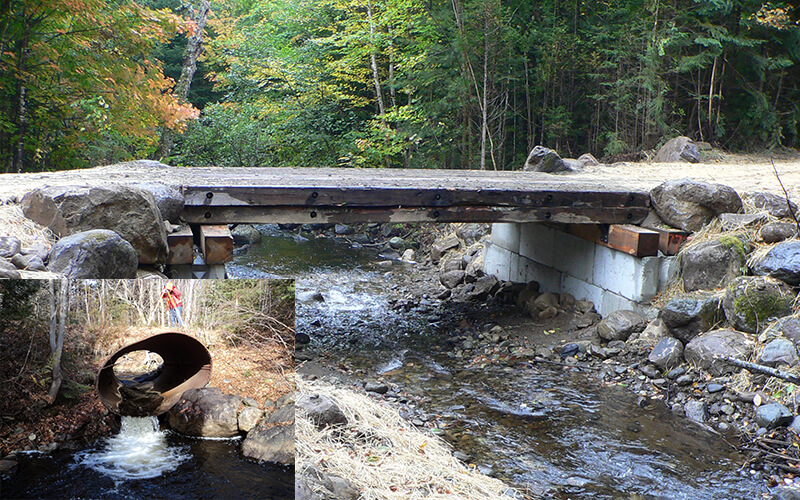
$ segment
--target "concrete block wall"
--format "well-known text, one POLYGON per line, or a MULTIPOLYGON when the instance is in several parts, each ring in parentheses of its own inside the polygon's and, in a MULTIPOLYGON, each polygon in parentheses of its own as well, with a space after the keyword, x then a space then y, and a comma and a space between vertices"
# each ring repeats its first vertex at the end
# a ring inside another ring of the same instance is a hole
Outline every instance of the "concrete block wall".
POLYGON ((572 294, 575 298, 591 300, 600 314, 605 315, 618 309, 631 309, 646 312, 650 300, 659 292, 665 289, 674 275, 676 264, 675 257, 652 257, 638 258, 625 253, 557 230, 540 224, 497 223, 492 225, 492 237, 485 250, 484 271, 506 281, 521 282, 538 281, 541 290, 572 294))

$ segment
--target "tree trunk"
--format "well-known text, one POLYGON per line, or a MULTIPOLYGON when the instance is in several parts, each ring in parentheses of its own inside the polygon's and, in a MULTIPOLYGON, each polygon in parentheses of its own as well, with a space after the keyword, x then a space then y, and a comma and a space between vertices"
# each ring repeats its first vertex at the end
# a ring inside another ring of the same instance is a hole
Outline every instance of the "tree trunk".
MULTIPOLYGON (((189 8, 189 15, 196 24, 196 30, 189 38, 183 57, 181 74, 174 90, 174 94, 182 104, 186 101, 197 65, 197 61, 203 50, 203 33, 210 9, 209 0, 201 0, 199 8, 195 10, 190 4, 189 8)), ((161 160, 168 157, 174 144, 174 133, 172 129, 165 127, 155 155, 156 159, 161 160)))
POLYGON ((377 105, 381 121, 385 123, 385 106, 382 88, 380 82, 377 60, 377 50, 375 46, 375 27, 373 19, 372 3, 367 1, 367 11, 369 27, 369 39, 371 47, 370 54, 371 68, 372 70, 376 96, 377 105))
MULTIPOLYGON (((51 299, 51 314, 50 341, 52 368, 52 382, 48 394, 51 404, 55 401, 63 380, 63 376, 61 370, 61 362, 67 317, 67 310, 69 287, 67 279, 61 279, 59 283, 58 293, 53 295, 51 299), (56 320, 53 313, 56 308, 56 301, 58 305, 57 318, 56 320), (57 328, 54 327, 57 322, 57 328)), ((51 283, 51 292, 55 287, 51 283)))

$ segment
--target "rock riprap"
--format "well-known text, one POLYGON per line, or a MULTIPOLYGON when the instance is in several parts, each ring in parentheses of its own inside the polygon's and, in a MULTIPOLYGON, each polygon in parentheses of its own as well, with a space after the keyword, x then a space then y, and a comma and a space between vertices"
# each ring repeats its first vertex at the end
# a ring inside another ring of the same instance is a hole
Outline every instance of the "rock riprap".
POLYGON ((136 251, 139 264, 162 264, 166 262, 167 254, 167 242, 163 219, 152 194, 142 189, 126 185, 110 184, 103 186, 52 186, 39 188, 29 192, 23 198, 21 204, 26 217, 50 229, 59 236, 67 236, 84 231, 98 229, 105 229, 113 231, 131 244, 136 251))
POLYGON ((753 274, 772 277, 794 286, 800 285, 800 241, 796 240, 789 240, 778 243, 773 247, 761 258, 752 266, 753 274))
POLYGON ((709 290, 721 287, 730 280, 743 274, 746 269, 746 262, 749 245, 739 237, 733 236, 725 236, 704 242, 686 248, 681 257, 681 273, 684 283, 684 289, 688 292, 699 290, 709 290))
POLYGON ((747 332, 754 333, 760 332, 769 322, 792 314, 792 304, 795 299, 795 294, 787 284, 779 280, 763 276, 741 276, 733 280, 727 285, 723 305, 727 319, 736 329, 747 332))
POLYGON ((62 274, 69 278, 78 279, 136 279, 137 261, 136 252, 131 244, 112 231, 99 229, 77 233, 60 239, 50 252, 48 269, 55 273, 62 274))
POLYGON ((728 357, 747 360, 757 343, 745 333, 733 330, 721 329, 704 333, 696 337, 685 346, 684 353, 685 360, 707 370, 716 376, 731 372, 736 369, 721 358, 728 357))
POLYGON ((668 301, 661 310, 660 315, 671 335, 685 343, 688 342, 701 333, 710 329, 723 317, 721 305, 721 297, 717 294, 705 292, 698 292, 693 294, 678 296, 668 301))
POLYGON ((691 232, 695 232, 722 213, 736 213, 742 210, 742 201, 738 194, 731 188, 725 185, 687 179, 668 180, 652 189, 650 193, 651 202, 658 215, 669 225, 691 232))
POLYGON ((168 421, 171 428, 179 433, 191 436, 206 437, 232 437, 238 435, 239 431, 238 418, 238 410, 242 400, 237 396, 223 394, 219 388, 213 387, 207 387, 198 389, 190 389, 184 392, 180 400, 168 413, 168 421))

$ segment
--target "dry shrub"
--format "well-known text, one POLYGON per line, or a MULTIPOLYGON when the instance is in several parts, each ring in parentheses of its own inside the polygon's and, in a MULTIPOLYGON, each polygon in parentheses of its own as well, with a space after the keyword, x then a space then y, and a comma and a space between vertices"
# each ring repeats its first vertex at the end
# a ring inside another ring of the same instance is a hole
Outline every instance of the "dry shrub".
POLYGON ((474 499, 522 498, 520 494, 499 480, 483 475, 473 467, 468 467, 454 457, 448 444, 438 437, 418 430, 402 418, 396 410, 382 405, 363 395, 319 381, 310 382, 297 377, 298 396, 317 394, 330 398, 345 413, 349 425, 329 427, 320 431, 310 420, 298 412, 296 422, 296 438, 297 458, 300 471, 313 467, 344 478, 361 491, 360 499, 474 499))

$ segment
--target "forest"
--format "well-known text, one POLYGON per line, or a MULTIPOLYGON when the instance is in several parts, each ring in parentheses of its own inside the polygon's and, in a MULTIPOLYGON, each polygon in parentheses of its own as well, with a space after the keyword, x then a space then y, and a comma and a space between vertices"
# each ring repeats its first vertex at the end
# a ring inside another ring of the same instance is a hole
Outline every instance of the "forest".
POLYGON ((655 147, 680 134, 734 152, 798 146, 800 127, 800 12, 788 3, 741 0, 143 0, 6 0, 0 4, 0 172, 64 170, 150 157, 174 165, 445 168, 501 170, 519 168, 532 147, 540 143, 570 157, 588 152, 608 161, 655 147))

